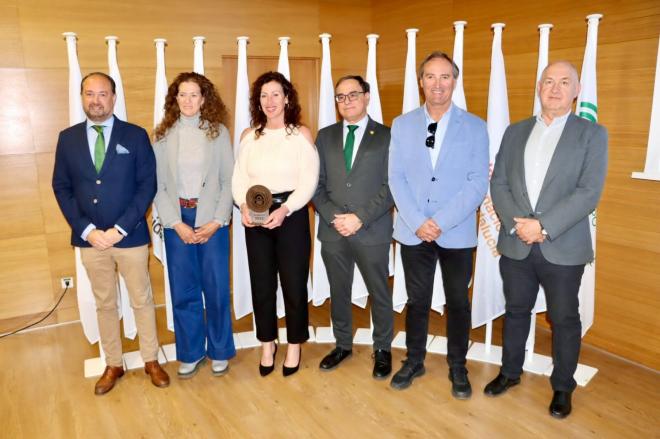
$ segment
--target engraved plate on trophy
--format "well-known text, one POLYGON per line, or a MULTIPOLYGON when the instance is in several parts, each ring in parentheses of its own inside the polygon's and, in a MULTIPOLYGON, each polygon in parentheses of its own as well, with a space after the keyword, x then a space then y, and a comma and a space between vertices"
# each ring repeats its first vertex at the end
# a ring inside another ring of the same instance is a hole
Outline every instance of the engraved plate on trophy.
POLYGON ((251 222, 256 225, 260 225, 265 223, 269 215, 269 210, 272 204, 272 195, 269 189, 261 185, 255 185, 250 187, 246 196, 246 202, 248 209, 251 222))

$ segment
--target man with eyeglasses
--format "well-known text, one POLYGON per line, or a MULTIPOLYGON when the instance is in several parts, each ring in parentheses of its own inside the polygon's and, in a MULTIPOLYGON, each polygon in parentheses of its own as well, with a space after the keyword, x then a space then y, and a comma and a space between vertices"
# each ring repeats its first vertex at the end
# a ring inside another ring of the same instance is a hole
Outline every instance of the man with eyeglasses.
POLYGON ((332 370, 352 354, 352 309, 351 302, 354 267, 357 266, 364 279, 371 298, 371 310, 374 327, 373 334, 374 364, 372 376, 377 379, 385 379, 391 372, 391 343, 393 335, 393 318, 392 299, 388 287, 388 262, 393 224, 391 212, 393 201, 388 185, 387 169, 390 129, 367 116, 369 97, 369 85, 361 76, 344 76, 335 86, 337 109, 344 120, 319 131, 316 141, 320 159, 319 181, 313 201, 321 219, 318 230, 318 238, 322 242, 321 253, 330 283, 331 315, 336 346, 319 364, 321 370, 332 370))
POLYGON ((447 359, 453 396, 459 399, 468 399, 472 392, 467 375, 466 363, 470 326, 470 305, 468 297, 468 286, 472 275, 473 251, 477 244, 476 212, 487 191, 489 167, 488 134, 484 121, 452 104, 452 97, 459 71, 452 59, 444 52, 432 52, 420 64, 420 83, 426 103, 419 108, 396 118, 393 123, 389 162, 389 185, 398 210, 394 236, 401 246, 401 254, 408 297, 406 319, 407 358, 390 383, 394 389, 404 389, 411 385, 414 379, 425 373, 424 363, 428 330, 429 315, 432 299, 434 274, 439 260, 447 304, 447 359))

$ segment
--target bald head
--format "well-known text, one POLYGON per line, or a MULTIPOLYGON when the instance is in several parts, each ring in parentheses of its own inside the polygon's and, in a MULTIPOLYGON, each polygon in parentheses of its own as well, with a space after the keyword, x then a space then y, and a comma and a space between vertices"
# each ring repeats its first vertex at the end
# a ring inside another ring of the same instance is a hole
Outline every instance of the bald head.
POLYGON ((578 74, 576 68, 569 61, 557 61, 549 63, 543 71, 538 86, 538 92, 541 102, 543 116, 549 123, 556 117, 562 116, 571 111, 573 102, 578 96, 580 89, 578 74))

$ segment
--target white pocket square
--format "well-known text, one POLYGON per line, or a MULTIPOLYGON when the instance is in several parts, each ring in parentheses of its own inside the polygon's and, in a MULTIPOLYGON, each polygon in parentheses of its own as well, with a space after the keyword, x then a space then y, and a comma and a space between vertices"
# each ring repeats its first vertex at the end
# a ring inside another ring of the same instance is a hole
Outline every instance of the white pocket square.
POLYGON ((117 144, 116 149, 116 153, 119 154, 130 154, 130 151, 126 148, 120 144, 117 144))

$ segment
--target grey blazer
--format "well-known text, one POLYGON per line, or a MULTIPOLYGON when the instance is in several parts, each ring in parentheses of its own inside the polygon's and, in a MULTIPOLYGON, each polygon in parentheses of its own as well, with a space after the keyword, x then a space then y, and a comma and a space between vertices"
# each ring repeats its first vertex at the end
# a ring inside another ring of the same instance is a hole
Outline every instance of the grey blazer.
MULTIPOLYGON (((208 165, 199 197, 195 224, 195 228, 214 220, 223 225, 229 224, 232 211, 232 200, 231 181, 234 162, 232 148, 228 130, 224 125, 220 125, 220 135, 214 139, 206 141, 206 159, 208 165)), ((154 144, 157 166, 157 191, 154 201, 163 226, 170 229, 181 220, 177 181, 177 161, 179 147, 178 122, 170 128, 165 137, 154 144)))
POLYGON ((390 139, 390 128, 369 119, 350 173, 346 172, 343 151, 343 126, 340 122, 322 129, 317 135, 316 144, 320 159, 319 183, 312 200, 321 218, 318 230, 318 238, 322 241, 336 241, 343 238, 330 223, 334 220, 334 214, 355 213, 364 224, 354 237, 349 237, 367 245, 390 243, 392 238, 393 224, 391 212, 394 202, 388 186, 388 154, 390 139))
POLYGON ((531 206, 525 181, 524 154, 526 143, 535 123, 535 118, 530 118, 509 126, 505 132, 496 159, 491 181, 491 194, 495 209, 501 222, 497 247, 500 253, 510 258, 518 260, 526 258, 532 248, 510 232, 515 226, 514 217, 524 217, 537 218, 548 233, 547 239, 539 246, 544 256, 551 263, 562 265, 578 265, 590 262, 594 259, 588 215, 596 208, 602 192, 607 169, 608 136, 605 127, 570 114, 567 120, 546 174, 535 210, 531 206))

